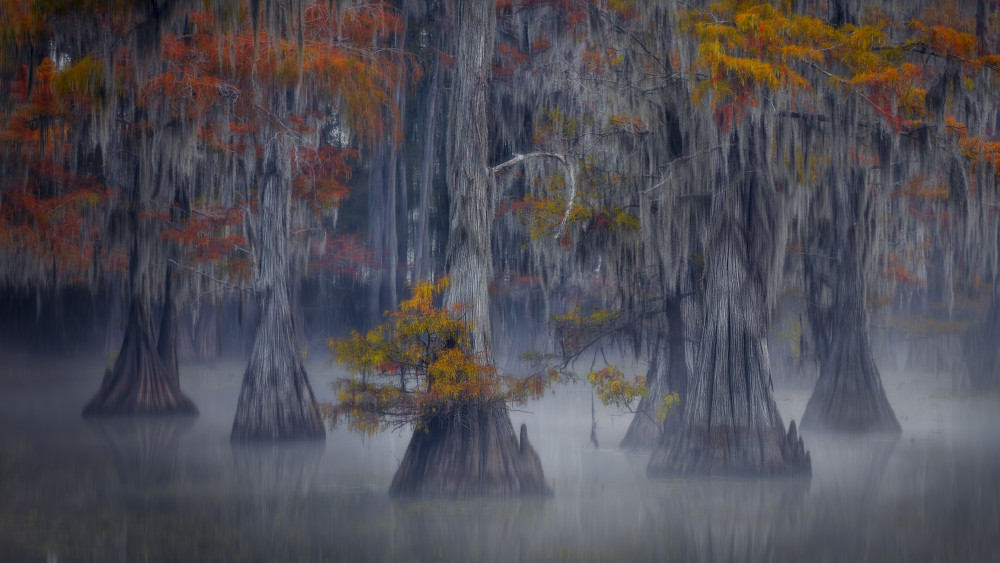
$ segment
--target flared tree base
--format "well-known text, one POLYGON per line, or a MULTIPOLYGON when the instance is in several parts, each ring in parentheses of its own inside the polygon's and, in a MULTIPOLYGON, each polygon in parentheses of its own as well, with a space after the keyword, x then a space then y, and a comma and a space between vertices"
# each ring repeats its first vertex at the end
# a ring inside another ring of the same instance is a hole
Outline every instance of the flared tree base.
POLYGON ((394 477, 389 491, 391 496, 473 496, 508 497, 549 493, 540 459, 528 440, 526 426, 522 424, 519 439, 515 433, 505 404, 501 403, 452 404, 435 413, 426 415, 412 437, 400 466, 394 477))
POLYGON ((845 348, 835 345, 828 360, 821 368, 821 374, 802 418, 802 427, 811 431, 901 433, 901 427, 885 394, 877 367, 874 362, 869 347, 864 342, 850 342, 845 340, 842 345, 854 344, 845 348))
POLYGON ((661 438, 661 425, 656 422, 654 409, 652 407, 653 401, 646 401, 646 397, 643 397, 625 434, 619 445, 620 449, 634 451, 647 451, 654 448, 661 438))
POLYGON ((624 437, 618 445, 623 450, 647 451, 655 448, 662 438, 663 426, 656 419, 657 409, 669 392, 666 385, 667 372, 661 348, 654 354, 646 376, 649 392, 641 398, 624 437))
POLYGON ((197 407, 184 393, 163 381, 163 377, 151 373, 133 372, 130 376, 123 373, 117 375, 111 370, 106 370, 100 390, 83 409, 83 417, 100 416, 131 415, 188 415, 195 416, 199 414, 197 407))
POLYGON ((245 375, 230 439, 235 442, 313 439, 324 439, 325 428, 305 371, 300 363, 293 361, 291 366, 259 365, 252 360, 245 375))
POLYGON ((85 407, 83 416, 112 415, 162 415, 180 414, 197 415, 198 411, 194 404, 181 390, 176 373, 172 373, 160 358, 152 339, 150 330, 143 321, 142 312, 133 307, 130 323, 119 356, 112 369, 106 370, 100 388, 97 393, 85 407))
POLYGON ((710 431, 695 428, 671 439, 665 439, 652 455, 646 472, 651 476, 782 476, 811 476, 811 459, 792 421, 787 433, 778 425, 751 430, 719 427, 710 431))

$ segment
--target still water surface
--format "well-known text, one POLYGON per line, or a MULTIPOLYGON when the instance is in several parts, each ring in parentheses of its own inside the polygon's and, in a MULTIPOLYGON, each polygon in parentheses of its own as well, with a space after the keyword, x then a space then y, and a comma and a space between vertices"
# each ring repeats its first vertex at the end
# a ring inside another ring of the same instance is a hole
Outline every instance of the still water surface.
MULTIPOLYGON (((525 421, 555 494, 547 499, 393 501, 385 493, 409 437, 405 432, 364 438, 337 428, 323 442, 280 446, 233 446, 228 439, 242 372, 242 364, 182 365, 182 386, 202 411, 199 418, 83 421, 79 411, 99 384, 102 362, 37 361, 0 365, 0 561, 165 561, 510 560, 659 561, 995 561, 1000 548, 1000 403, 994 398, 958 396, 940 376, 887 373, 885 386, 905 431, 900 438, 803 435, 813 460, 813 477, 807 480, 647 479, 647 455, 623 453, 616 448, 629 420, 597 404, 597 449, 591 442, 591 396, 587 386, 568 386, 512 415, 515 428, 525 421)), ((810 390, 778 387, 775 395, 785 421, 801 417, 810 390)), ((309 366, 314 389, 326 399, 333 370, 317 361, 309 366)))

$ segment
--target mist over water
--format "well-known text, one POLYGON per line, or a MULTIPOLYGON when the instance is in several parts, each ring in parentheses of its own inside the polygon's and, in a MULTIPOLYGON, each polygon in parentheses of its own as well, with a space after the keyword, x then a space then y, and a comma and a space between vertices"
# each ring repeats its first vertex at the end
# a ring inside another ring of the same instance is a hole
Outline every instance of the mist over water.
MULTIPOLYGON (((1000 437, 997 398, 956 395, 947 375, 892 372, 883 374, 887 394, 904 429, 901 437, 803 434, 814 465, 812 479, 648 479, 645 471, 648 454, 625 453, 617 448, 630 419, 597 402, 597 449, 591 441, 591 390, 582 384, 558 387, 542 400, 510 413, 515 427, 525 422, 554 494, 549 498, 391 500, 386 491, 409 439, 409 430, 363 438, 342 427, 329 431, 326 440, 287 445, 232 445, 228 440, 244 365, 240 361, 181 365, 182 388, 197 402, 201 416, 81 419, 80 410, 99 384, 104 360, 29 359, 0 365, 0 561, 147 561, 523 560, 846 561, 992 560, 1000 544, 1000 437)), ((774 393, 784 421, 801 419, 811 388, 777 386, 774 393)), ((322 400, 333 397, 328 383, 340 372, 316 358, 307 365, 314 389, 322 400)))

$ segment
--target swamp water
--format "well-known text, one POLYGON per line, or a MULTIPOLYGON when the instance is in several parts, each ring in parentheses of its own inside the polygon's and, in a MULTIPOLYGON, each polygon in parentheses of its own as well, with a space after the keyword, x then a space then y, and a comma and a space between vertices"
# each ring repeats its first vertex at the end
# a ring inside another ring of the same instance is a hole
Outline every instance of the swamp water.
MULTIPOLYGON (((390 500, 388 485, 408 442, 408 431, 363 438, 340 428, 328 432, 326 441, 291 445, 231 446, 229 435, 243 368, 242 364, 182 365, 182 387, 202 411, 200 417, 82 420, 81 408, 99 384, 102 362, 37 362, 0 364, 0 561, 74 561, 125 562, 160 561, 556 560, 757 561, 993 561, 1000 546, 1000 401, 952 394, 950 382, 927 374, 885 374, 885 389, 905 431, 900 438, 803 435, 814 466, 811 480, 647 479, 645 472, 648 455, 623 453, 616 448, 630 420, 597 403, 597 449, 591 441, 591 391, 584 385, 567 386, 511 414, 515 428, 525 421, 554 493, 552 497, 508 500, 390 500)), ((774 392, 784 420, 800 419, 810 390, 778 388, 774 392)), ((315 390, 322 399, 331 399, 333 370, 319 361, 307 366, 315 390)))

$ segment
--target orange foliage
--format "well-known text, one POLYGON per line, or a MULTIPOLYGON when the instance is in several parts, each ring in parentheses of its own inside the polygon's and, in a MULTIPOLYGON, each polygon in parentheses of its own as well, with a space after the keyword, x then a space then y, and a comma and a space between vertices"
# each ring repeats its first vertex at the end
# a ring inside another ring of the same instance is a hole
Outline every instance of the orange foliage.
POLYGON ((182 246, 182 250, 194 263, 219 262, 237 248, 246 248, 247 244, 243 236, 232 232, 226 227, 238 227, 243 219, 243 214, 240 210, 229 208, 218 208, 209 210, 198 210, 185 219, 177 228, 167 228, 161 235, 164 240, 176 242, 182 246))
POLYGON ((996 62, 987 54, 977 59, 977 38, 968 32, 967 22, 958 21, 956 10, 938 12, 910 22, 908 26, 895 25, 884 12, 871 11, 864 19, 865 24, 834 27, 814 16, 793 14, 785 2, 779 5, 726 0, 711 4, 706 11, 690 11, 685 14, 683 27, 700 41, 698 54, 693 69, 706 77, 695 91, 696 99, 711 90, 714 105, 724 109, 721 123, 741 114, 729 105, 755 101, 756 91, 782 89, 793 95, 790 104, 795 105, 797 94, 811 92, 817 85, 832 84, 851 94, 857 94, 884 120, 898 132, 923 126, 926 89, 936 78, 935 68, 913 53, 931 52, 940 57, 959 60, 967 73, 996 62), (908 31, 910 38, 897 44, 891 43, 889 31, 903 33, 908 31))
POLYGON ((329 345, 337 360, 346 366, 353 378, 333 384, 338 392, 338 403, 324 406, 324 413, 334 424, 346 419, 353 430, 369 433, 414 422, 419 424, 435 412, 446 410, 448 405, 502 401, 521 402, 541 395, 550 384, 558 380, 558 374, 551 369, 527 378, 500 377, 486 353, 473 350, 471 340, 472 325, 463 319, 462 308, 451 309, 436 302, 447 284, 447 278, 435 284, 420 282, 413 286, 411 297, 401 302, 398 311, 386 314, 386 322, 365 334, 353 332, 348 339, 330 341, 329 345))

